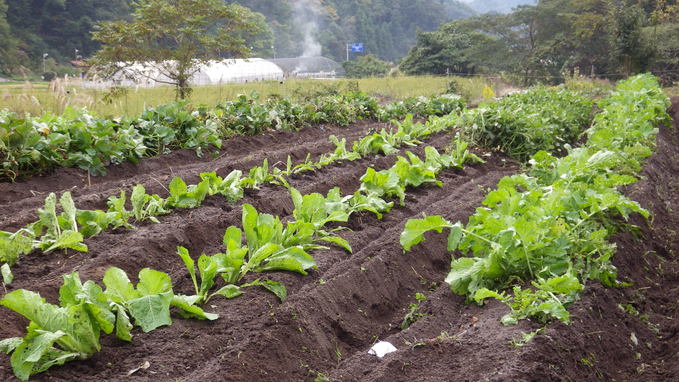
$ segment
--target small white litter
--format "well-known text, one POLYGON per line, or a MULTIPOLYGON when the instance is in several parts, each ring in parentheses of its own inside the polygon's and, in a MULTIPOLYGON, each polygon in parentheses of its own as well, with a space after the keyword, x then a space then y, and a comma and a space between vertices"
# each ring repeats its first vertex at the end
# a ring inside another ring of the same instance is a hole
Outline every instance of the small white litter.
POLYGON ((397 348, 390 343, 385 341, 379 341, 374 344, 371 348, 368 353, 371 355, 375 355, 380 358, 384 357, 387 354, 397 351, 397 348))

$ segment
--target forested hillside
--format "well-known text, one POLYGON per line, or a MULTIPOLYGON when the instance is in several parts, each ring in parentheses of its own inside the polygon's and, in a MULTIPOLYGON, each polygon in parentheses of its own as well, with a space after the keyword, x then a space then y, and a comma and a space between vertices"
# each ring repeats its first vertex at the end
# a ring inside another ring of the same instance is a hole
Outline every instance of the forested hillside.
POLYGON ((395 60, 404 56, 415 42, 416 30, 429 31, 448 21, 472 16, 476 13, 465 5, 455 0, 287 0, 273 2, 268 0, 240 0, 239 3, 264 14, 274 32, 276 55, 281 56, 297 56, 305 53, 314 55, 319 54, 341 60, 345 59, 346 43, 361 42, 365 44, 366 53, 371 53, 385 60, 395 60), (314 38, 305 40, 305 36, 314 38))
POLYGON ((449 23, 432 33, 419 33, 417 44, 403 61, 400 69, 410 74, 444 74, 448 72, 468 74, 504 72, 513 75, 527 83, 538 82, 558 82, 567 74, 577 73, 617 79, 635 73, 652 71, 668 83, 679 79, 679 8, 677 0, 540 0, 537 6, 524 6, 509 14, 489 14, 449 23))
POLYGON ((520 5, 535 5, 537 2, 537 0, 465 0, 471 8, 479 13, 486 13, 490 12, 501 13, 508 13, 512 11, 512 9, 520 5))
MULTIPOLYGON (((361 42, 365 43, 365 52, 374 54, 382 59, 394 61, 406 55, 410 47, 414 45, 417 31, 432 31, 442 24, 452 20, 471 16, 476 13, 465 5, 455 0, 238 0, 239 3, 265 15, 274 36, 274 49, 262 49, 254 54, 266 56, 274 54, 278 57, 287 57, 305 54, 321 54, 339 60, 345 60, 346 43, 361 42)), ((98 47, 91 39, 90 33, 97 22, 124 18, 131 13, 130 0, 0 0, 0 73, 19 75, 25 72, 41 73, 45 64, 48 71, 56 69, 57 64, 63 65, 77 56, 89 57, 98 47), (43 60, 43 54, 49 55, 43 60)))
POLYGON ((0 71, 4 72, 41 69, 43 55, 47 54, 47 66, 75 59, 76 54, 86 57, 93 53, 97 47, 90 38, 90 33, 96 22, 123 18, 130 14, 129 0, 0 0, 0 71))

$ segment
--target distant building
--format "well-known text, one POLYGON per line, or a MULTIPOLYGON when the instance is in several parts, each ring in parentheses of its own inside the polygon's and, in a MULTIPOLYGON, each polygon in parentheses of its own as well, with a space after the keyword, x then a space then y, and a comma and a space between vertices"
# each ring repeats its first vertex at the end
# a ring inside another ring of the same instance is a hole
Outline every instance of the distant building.
POLYGON ((330 58, 320 57, 309 57, 287 58, 269 60, 278 66, 282 69, 286 78, 331 78, 344 77, 345 71, 341 65, 330 58))

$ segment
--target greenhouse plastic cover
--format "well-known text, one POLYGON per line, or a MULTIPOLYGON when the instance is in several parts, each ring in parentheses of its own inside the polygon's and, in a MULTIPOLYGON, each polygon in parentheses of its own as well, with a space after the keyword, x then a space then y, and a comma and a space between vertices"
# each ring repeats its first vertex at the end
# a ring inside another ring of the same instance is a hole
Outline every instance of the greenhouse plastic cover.
MULTIPOLYGON (((248 59, 228 59, 220 61, 212 61, 206 65, 201 65, 200 69, 190 80, 191 85, 214 85, 222 83, 245 82, 273 80, 281 80, 285 77, 283 70, 272 62, 258 58, 248 59)), ((159 67, 170 67, 174 64, 170 60, 157 64, 149 64, 137 63, 119 71, 110 79, 97 78, 96 69, 92 70, 88 76, 89 80, 84 82, 84 86, 89 87, 127 86, 152 87, 166 85, 173 82, 163 74, 159 67)))

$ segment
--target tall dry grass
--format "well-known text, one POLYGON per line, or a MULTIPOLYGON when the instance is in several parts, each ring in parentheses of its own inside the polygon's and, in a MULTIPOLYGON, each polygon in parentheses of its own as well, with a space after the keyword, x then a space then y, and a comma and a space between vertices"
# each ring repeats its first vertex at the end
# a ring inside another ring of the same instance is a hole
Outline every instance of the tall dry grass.
MULTIPOLYGON (((254 91, 258 92, 263 98, 275 95, 295 100, 317 93, 320 94, 333 89, 346 90, 357 89, 386 100, 394 100, 417 96, 429 96, 443 93, 447 90, 451 81, 457 83, 456 89, 468 99, 473 100, 482 95, 483 87, 487 82, 482 79, 467 79, 461 78, 424 76, 420 77, 399 76, 380 78, 324 80, 302 79, 287 80, 283 82, 271 81, 202 86, 195 87, 191 95, 190 101, 195 104, 214 105, 225 100, 233 99, 239 94, 249 94, 254 91)), ((175 100, 174 88, 170 86, 160 86, 153 88, 142 88, 138 87, 103 89, 83 88, 79 79, 75 78, 55 79, 50 83, 29 83, 0 85, 0 109, 9 109, 19 114, 41 115, 47 112, 62 113, 67 107, 86 108, 98 115, 112 117, 137 115, 148 107, 168 103, 175 100)))

